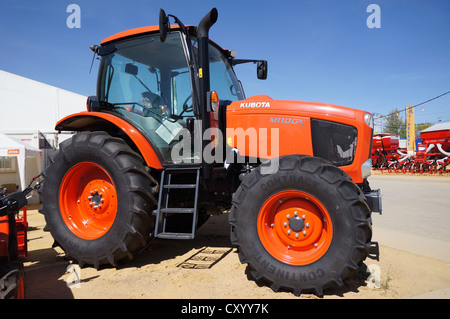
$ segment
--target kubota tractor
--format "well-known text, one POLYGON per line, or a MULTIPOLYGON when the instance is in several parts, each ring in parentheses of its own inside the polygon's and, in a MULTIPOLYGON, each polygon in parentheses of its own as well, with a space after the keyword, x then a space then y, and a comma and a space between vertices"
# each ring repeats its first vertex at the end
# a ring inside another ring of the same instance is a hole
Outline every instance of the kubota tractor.
POLYGON ((103 264, 116 265, 119 261, 133 258, 153 238, 178 239, 193 239, 196 230, 210 216, 230 210, 231 242, 237 246, 241 262, 247 263, 253 278, 266 282, 273 290, 288 289, 297 294, 309 290, 321 296, 327 287, 343 286, 343 280, 355 271, 367 256, 371 241, 371 211, 381 211, 381 192, 370 190, 367 179, 371 171, 372 114, 366 112, 328 104, 274 100, 264 95, 246 98, 241 84, 232 68, 240 63, 256 63, 258 78, 265 79, 267 75, 267 61, 236 59, 234 52, 224 49, 209 39, 209 30, 219 17, 215 7, 195 26, 185 26, 176 16, 168 15, 161 9, 159 26, 137 28, 119 33, 103 40, 101 45, 90 47, 101 58, 96 96, 89 97, 86 111, 66 117, 56 124, 56 131, 77 131, 71 139, 64 141, 44 173, 45 181, 42 188, 43 212, 49 229, 56 242, 72 260, 98 267, 103 264), (177 23, 170 25, 170 17, 177 23))

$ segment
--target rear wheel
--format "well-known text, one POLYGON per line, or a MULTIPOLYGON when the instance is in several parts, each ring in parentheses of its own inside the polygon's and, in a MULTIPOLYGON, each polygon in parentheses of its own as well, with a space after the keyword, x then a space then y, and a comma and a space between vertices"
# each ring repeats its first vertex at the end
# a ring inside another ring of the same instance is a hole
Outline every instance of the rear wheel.
POLYGON ((104 132, 81 132, 61 144, 60 149, 44 173, 45 177, 42 194, 42 210, 46 218, 47 226, 58 245, 62 247, 68 257, 76 260, 81 264, 92 264, 96 267, 109 263, 114 265, 122 259, 133 258, 134 254, 144 247, 150 238, 154 223, 151 213, 156 201, 153 195, 156 191, 157 183, 149 174, 140 155, 136 153, 121 139, 112 137, 104 132))
POLYGON ((243 182, 233 198, 233 205, 230 216, 230 222, 232 226, 232 242, 238 246, 241 262, 247 263, 254 278, 266 282, 275 292, 284 289, 292 291, 298 296, 302 292, 313 292, 321 296, 324 289, 343 285, 343 280, 359 268, 358 264, 367 257, 371 236, 370 212, 362 192, 345 172, 321 159, 307 156, 291 156, 279 158, 279 169, 275 174, 261 175, 261 167, 251 172, 243 182))

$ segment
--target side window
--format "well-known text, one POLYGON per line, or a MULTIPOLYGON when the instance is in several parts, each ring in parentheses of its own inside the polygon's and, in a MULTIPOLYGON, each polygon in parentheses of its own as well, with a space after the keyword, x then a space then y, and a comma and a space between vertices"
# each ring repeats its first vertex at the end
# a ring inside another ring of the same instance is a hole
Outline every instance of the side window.
POLYGON ((172 80, 172 96, 173 114, 180 115, 184 118, 194 116, 193 111, 193 105, 190 74, 188 68, 183 68, 172 71, 171 82, 172 80))

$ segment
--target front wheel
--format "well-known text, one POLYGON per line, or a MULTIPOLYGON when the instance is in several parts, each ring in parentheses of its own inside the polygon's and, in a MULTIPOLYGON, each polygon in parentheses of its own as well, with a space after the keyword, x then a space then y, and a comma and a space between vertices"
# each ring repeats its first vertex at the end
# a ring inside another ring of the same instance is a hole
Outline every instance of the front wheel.
POLYGON ((44 173, 45 181, 42 191, 43 212, 49 229, 57 244, 62 247, 68 257, 76 260, 81 264, 92 264, 96 267, 109 263, 114 265, 121 260, 131 258, 147 244, 154 226, 154 222, 151 213, 156 201, 153 195, 156 191, 157 182, 150 176, 140 155, 136 153, 121 139, 113 137, 104 132, 81 132, 61 144, 60 149, 44 173))
POLYGON ((290 155, 279 159, 279 170, 273 174, 263 175, 260 167, 251 172, 243 182, 233 198, 233 205, 230 215, 230 222, 232 226, 232 241, 238 248, 241 262, 247 263, 254 278, 266 282, 275 291, 282 289, 293 291, 296 295, 311 291, 319 295, 323 295, 323 290, 335 286, 343 286, 343 280, 358 269, 358 264, 367 257, 371 236, 370 210, 363 194, 357 185, 353 183, 348 175, 340 169, 321 159, 307 156, 290 155))

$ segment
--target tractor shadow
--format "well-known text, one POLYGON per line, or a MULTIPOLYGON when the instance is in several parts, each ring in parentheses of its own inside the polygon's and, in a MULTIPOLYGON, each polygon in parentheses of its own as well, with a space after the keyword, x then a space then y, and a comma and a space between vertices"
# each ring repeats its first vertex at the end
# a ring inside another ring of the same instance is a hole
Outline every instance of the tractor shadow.
POLYGON ((116 268, 119 269, 124 268, 135 267, 139 268, 151 264, 158 264, 165 261, 179 259, 178 257, 185 258, 176 264, 184 268, 202 268, 207 266, 209 261, 209 269, 234 250, 230 238, 230 227, 228 221, 228 214, 223 214, 218 216, 211 216, 206 223, 196 230, 195 238, 191 240, 186 240, 154 239, 131 261, 119 264, 116 268), (205 256, 203 264, 201 257, 206 254, 210 256, 205 256), (198 263, 198 267, 194 266, 198 263))
MULTIPOLYGON (((237 249, 231 244, 230 233, 230 226, 228 220, 228 214, 224 214, 217 216, 213 216, 202 226, 197 230, 195 239, 191 240, 177 240, 155 239, 139 254, 131 261, 120 264, 115 267, 118 270, 126 268, 139 268, 168 261, 169 260, 174 260, 173 267, 178 267, 194 269, 208 269, 213 267, 229 254, 235 254, 238 264, 237 249)), ((361 287, 367 286, 367 278, 369 274, 366 266, 363 262, 359 269, 348 278, 344 280, 344 285, 339 288, 329 288, 324 291, 324 297, 331 296, 345 297, 345 294, 350 292, 357 293, 361 287)), ((262 287, 267 285, 263 281, 254 279, 248 266, 242 275, 247 277, 247 279, 262 287)), ((377 258, 375 252, 371 251, 368 258, 377 258)), ((308 294, 306 292, 300 296, 304 296, 308 294)), ((104 266, 110 268, 115 268, 110 266, 104 266)), ((279 292, 286 292, 283 289, 279 292)))

